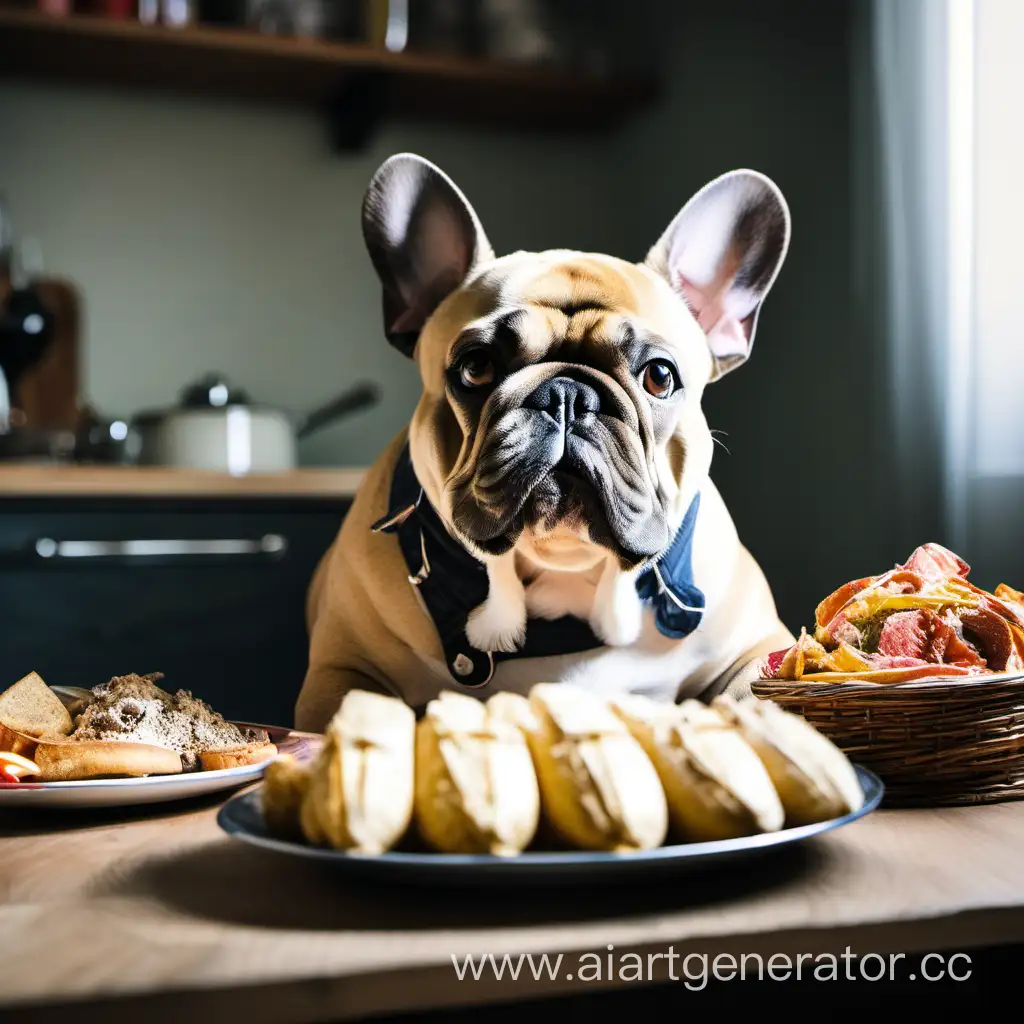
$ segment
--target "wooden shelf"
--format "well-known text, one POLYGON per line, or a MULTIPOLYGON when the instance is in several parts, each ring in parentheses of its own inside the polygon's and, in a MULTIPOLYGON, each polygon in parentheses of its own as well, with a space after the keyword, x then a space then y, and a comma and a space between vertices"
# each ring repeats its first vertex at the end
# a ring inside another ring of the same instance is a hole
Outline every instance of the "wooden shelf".
POLYGON ((651 80, 611 80, 440 55, 391 52, 362 45, 265 35, 240 28, 205 26, 174 28, 84 16, 55 17, 29 10, 0 7, 0 76, 306 105, 341 110, 353 105, 352 117, 428 119, 571 132, 610 130, 656 98, 657 88, 651 80))

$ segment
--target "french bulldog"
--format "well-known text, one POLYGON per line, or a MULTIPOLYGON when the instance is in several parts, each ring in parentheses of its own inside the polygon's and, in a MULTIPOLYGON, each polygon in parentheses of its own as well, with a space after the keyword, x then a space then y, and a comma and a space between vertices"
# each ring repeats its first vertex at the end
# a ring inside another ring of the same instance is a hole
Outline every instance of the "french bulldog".
POLYGON ((443 171, 415 154, 398 154, 382 164, 369 185, 361 211, 365 243, 383 290, 384 334, 391 345, 416 362, 423 389, 410 423, 370 468, 333 544, 316 569, 308 592, 309 664, 294 713, 297 729, 322 731, 349 689, 366 689, 396 696, 419 710, 442 690, 527 692, 536 682, 575 682, 605 696, 640 693, 670 702, 727 692, 745 695, 763 657, 795 641, 779 618, 767 579, 740 539, 722 498, 709 477, 714 441, 700 404, 706 387, 749 359, 763 303, 783 264, 790 241, 790 211, 777 185, 754 170, 735 170, 708 183, 679 210, 641 262, 567 250, 496 255, 470 202, 443 171))

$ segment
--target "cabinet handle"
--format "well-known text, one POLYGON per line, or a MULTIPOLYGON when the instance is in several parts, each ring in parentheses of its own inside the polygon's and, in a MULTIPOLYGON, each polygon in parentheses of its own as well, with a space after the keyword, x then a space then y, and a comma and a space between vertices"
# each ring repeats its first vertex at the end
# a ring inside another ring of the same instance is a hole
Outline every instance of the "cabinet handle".
POLYGON ((248 556, 253 557, 275 557, 283 555, 287 548, 287 540, 279 534, 267 534, 258 539, 145 539, 111 541, 67 540, 61 541, 48 537, 42 537, 35 540, 34 551, 39 558, 48 560, 161 558, 228 557, 248 556))

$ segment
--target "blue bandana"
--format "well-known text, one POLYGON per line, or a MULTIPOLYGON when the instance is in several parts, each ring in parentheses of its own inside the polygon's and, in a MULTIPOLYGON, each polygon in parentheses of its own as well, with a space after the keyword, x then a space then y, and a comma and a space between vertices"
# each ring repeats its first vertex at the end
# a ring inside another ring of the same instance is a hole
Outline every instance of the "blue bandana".
MULTIPOLYGON (((497 662, 512 658, 539 658, 582 652, 604 646, 585 622, 569 615, 557 620, 529 619, 524 646, 512 653, 478 651, 470 645, 465 630, 468 615, 485 600, 488 594, 487 568, 454 539, 424 494, 413 468, 407 444, 400 456, 394 472, 390 495, 391 511, 371 527, 373 532, 396 533, 408 568, 410 583, 416 588, 440 638, 453 681, 464 687, 481 687, 491 680, 497 662)), ((704 616, 705 596, 692 582, 692 546, 700 499, 700 494, 695 496, 667 552, 637 578, 636 587, 641 600, 652 606, 658 630, 665 636, 680 640, 695 630, 704 616)))

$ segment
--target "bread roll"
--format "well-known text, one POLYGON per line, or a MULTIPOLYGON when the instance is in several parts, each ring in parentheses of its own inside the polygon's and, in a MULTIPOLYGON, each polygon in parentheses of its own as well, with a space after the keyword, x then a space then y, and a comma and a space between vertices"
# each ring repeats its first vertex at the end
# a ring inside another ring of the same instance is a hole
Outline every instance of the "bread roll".
POLYGON ((276 745, 268 742, 200 751, 199 756, 201 770, 208 771, 229 769, 260 764, 270 760, 276 756, 278 752, 276 745))
POLYGON ((740 701, 722 694, 712 702, 714 707, 739 730, 761 759, 773 781, 784 806, 788 825, 795 826, 818 823, 859 810, 863 804, 864 794, 853 766, 843 751, 805 719, 769 701, 753 697, 740 701))
POLYGON ((538 783, 524 733, 516 726, 491 713, 489 707, 473 697, 449 691, 428 703, 424 717, 417 723, 416 750, 415 813, 420 836, 435 850, 448 853, 486 853, 503 856, 519 853, 532 841, 538 826, 540 810, 538 783))
POLYGON ((711 708, 696 700, 686 700, 680 705, 659 703, 635 697, 614 702, 615 709, 645 750, 655 766, 667 796, 673 839, 684 842, 705 842, 731 839, 780 830, 784 823, 784 811, 776 789, 761 760, 737 729, 711 708))
POLYGON ((562 841, 583 850, 627 851, 654 848, 663 843, 669 822, 665 794, 649 757, 606 701, 582 688, 568 683, 541 683, 532 688, 528 703, 538 726, 525 730, 538 777, 544 819, 562 841))
POLYGON ((303 838, 301 823, 301 808, 310 785, 312 774, 309 766, 301 763, 290 755, 282 755, 272 760, 265 771, 261 791, 261 809, 268 832, 275 837, 299 841, 303 838))
POLYGON ((182 763, 179 753, 167 748, 146 744, 112 741, 80 741, 68 740, 57 742, 43 740, 38 743, 32 759, 40 768, 40 781, 72 781, 108 777, 137 777, 153 775, 168 775, 182 773, 182 763))
POLYGON ((366 691, 354 690, 347 693, 326 731, 324 743, 314 764, 309 788, 304 798, 300 816, 303 832, 310 843, 363 853, 384 853, 404 837, 412 820, 414 797, 414 756, 415 712, 399 699, 366 691))

